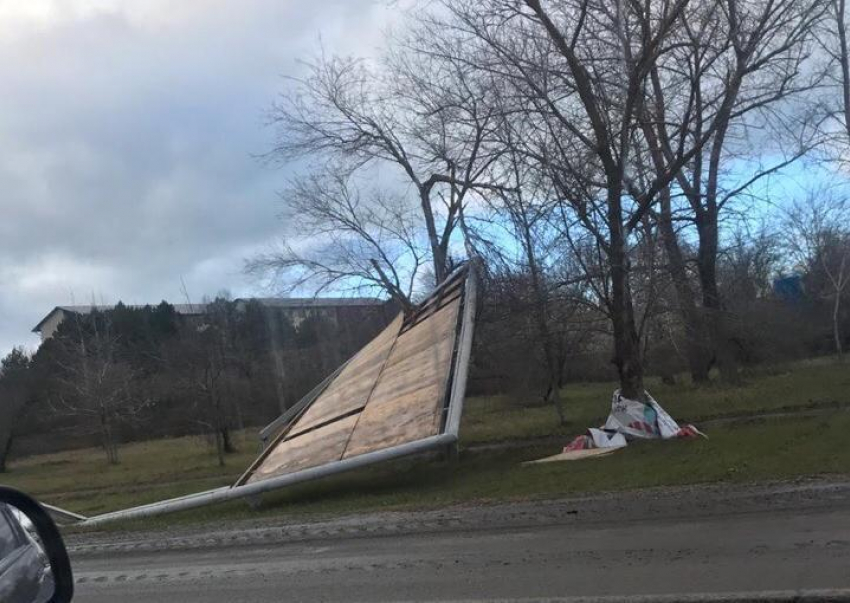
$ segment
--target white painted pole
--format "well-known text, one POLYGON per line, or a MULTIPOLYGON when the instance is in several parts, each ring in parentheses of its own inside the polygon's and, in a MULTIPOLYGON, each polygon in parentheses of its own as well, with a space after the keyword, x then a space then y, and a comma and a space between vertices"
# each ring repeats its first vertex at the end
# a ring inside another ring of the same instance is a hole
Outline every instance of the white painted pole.
POLYGON ((456 441, 456 436, 449 434, 442 434, 435 436, 368 453, 296 472, 235 487, 225 487, 137 507, 91 517, 76 525, 91 526, 113 521, 135 519, 175 512, 246 497, 329 476, 386 461, 438 449, 450 445, 456 441))
POLYGON ((458 341, 458 347, 449 402, 445 433, 454 436, 456 442, 458 436, 466 389, 472 347, 477 296, 477 279, 474 265, 471 264, 465 285, 463 316, 458 341))

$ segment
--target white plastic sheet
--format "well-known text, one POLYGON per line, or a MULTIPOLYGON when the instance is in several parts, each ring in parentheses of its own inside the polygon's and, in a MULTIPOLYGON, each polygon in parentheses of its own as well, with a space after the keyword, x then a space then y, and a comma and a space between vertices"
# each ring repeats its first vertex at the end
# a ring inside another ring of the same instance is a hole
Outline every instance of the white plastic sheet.
POLYGON ((617 389, 613 395, 610 414, 602 428, 591 428, 583 435, 577 437, 564 448, 564 452, 597 448, 620 448, 627 445, 628 440, 635 439, 672 439, 670 438, 705 436, 692 425, 680 426, 652 397, 649 393, 645 392, 645 401, 633 400, 622 396, 617 389))
POLYGON ((614 431, 608 431, 601 429, 591 428, 587 430, 595 448, 618 448, 626 446, 627 442, 625 436, 621 433, 614 431))
POLYGON ((630 438, 649 439, 661 438, 666 439, 676 437, 680 430, 679 426, 673 418, 655 401, 649 393, 645 393, 646 402, 626 398, 621 395, 619 390, 615 390, 612 401, 611 411, 603 429, 616 431, 630 438))

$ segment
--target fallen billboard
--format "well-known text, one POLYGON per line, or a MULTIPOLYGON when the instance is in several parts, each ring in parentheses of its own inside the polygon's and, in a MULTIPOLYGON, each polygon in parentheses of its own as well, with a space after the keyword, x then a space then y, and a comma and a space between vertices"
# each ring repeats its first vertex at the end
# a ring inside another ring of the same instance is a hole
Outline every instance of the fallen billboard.
POLYGON ((238 481, 237 485, 247 484, 439 435, 445 428, 451 403, 452 370, 461 326, 461 312, 466 296, 467 271, 463 270, 449 279, 412 312, 401 314, 382 332, 341 368, 319 393, 312 392, 312 400, 287 422, 276 426, 278 432, 261 456, 238 481))
POLYGON ((469 266, 462 266, 418 305, 400 314, 376 337, 294 406, 260 432, 265 449, 234 485, 84 519, 81 523, 89 525, 185 510, 231 499, 250 497, 269 491, 393 459, 438 449, 456 447, 470 358, 477 296, 475 273, 469 266))

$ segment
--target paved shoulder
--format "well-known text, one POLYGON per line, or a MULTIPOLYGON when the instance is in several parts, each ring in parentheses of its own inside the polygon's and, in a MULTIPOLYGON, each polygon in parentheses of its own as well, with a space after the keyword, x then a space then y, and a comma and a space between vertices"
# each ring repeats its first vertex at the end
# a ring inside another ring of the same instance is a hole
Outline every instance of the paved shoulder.
POLYGON ((510 526, 389 535, 327 538, 235 547, 128 552, 74 557, 79 599, 96 603, 111 601, 172 601, 216 603, 282 601, 356 601, 561 600, 565 597, 643 597, 642 601, 675 601, 695 593, 715 597, 732 592, 753 594, 730 601, 777 600, 752 598, 758 593, 777 591, 794 593, 818 589, 847 589, 850 585, 850 510, 819 508, 804 510, 779 510, 684 518, 648 517, 643 521, 619 520, 565 523, 522 527, 510 526))
POLYGON ((238 521, 188 527, 175 527, 166 531, 138 532, 92 532, 69 535, 68 540, 69 551, 76 557, 114 552, 146 552, 265 545, 331 539, 470 531, 544 526, 593 525, 619 525, 624 523, 726 516, 745 513, 771 513, 787 510, 798 512, 809 510, 850 509, 850 481, 799 480, 801 481, 744 486, 706 485, 607 493, 554 500, 485 505, 455 506, 436 510, 366 513, 340 517, 297 518, 278 518, 259 521, 238 521))

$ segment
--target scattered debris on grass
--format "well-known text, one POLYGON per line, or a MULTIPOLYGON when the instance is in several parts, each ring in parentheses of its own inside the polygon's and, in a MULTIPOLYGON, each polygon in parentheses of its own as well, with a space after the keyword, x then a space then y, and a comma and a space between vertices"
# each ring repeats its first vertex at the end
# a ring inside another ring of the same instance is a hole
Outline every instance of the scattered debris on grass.
POLYGON ((681 426, 656 402, 647 391, 645 395, 646 401, 632 400, 621 395, 619 390, 615 390, 612 401, 611 411, 604 425, 599 428, 589 428, 586 433, 578 436, 567 445, 560 454, 543 458, 533 462, 543 462, 577 460, 601 455, 602 451, 611 452, 627 446, 629 439, 659 439, 707 437, 692 424, 681 426))
POLYGON ((576 450, 565 451, 558 454, 522 463, 525 465, 537 464, 561 461, 570 461, 603 456, 616 452, 619 448, 613 447, 608 448, 600 448, 576 450))
POLYGON ((707 437, 694 426, 688 423, 682 427, 655 401, 649 393, 645 392, 645 402, 630 399, 621 395, 619 390, 614 390, 611 411, 604 425, 598 429, 590 428, 587 433, 576 438, 564 448, 564 452, 600 448, 617 448, 626 447, 628 439, 659 439, 707 437))

